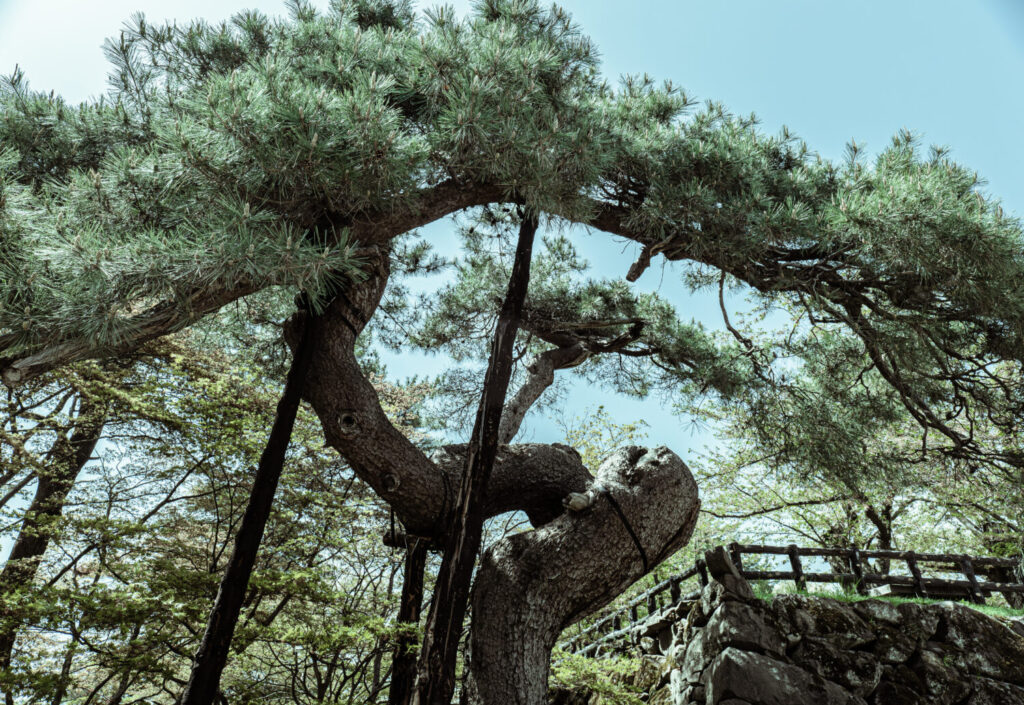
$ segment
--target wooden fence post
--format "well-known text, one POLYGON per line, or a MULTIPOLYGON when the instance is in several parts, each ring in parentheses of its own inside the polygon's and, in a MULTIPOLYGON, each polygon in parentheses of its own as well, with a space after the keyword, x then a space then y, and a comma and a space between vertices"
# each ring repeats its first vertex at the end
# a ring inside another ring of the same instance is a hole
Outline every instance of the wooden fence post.
POLYGON ((695 562, 695 567, 698 573, 698 577, 701 587, 706 587, 709 582, 705 559, 698 558, 695 562))
POLYGON ((977 604, 985 604, 985 599, 979 586, 971 558, 965 554, 960 561, 961 568, 969 583, 972 601, 977 604))
POLYGON ((680 578, 676 577, 670 581, 670 600, 672 605, 676 605, 681 599, 681 582, 680 578))
POLYGON ((790 562, 794 575, 794 582, 798 591, 806 592, 807 587, 802 568, 802 564, 799 553, 799 550, 796 544, 789 544, 788 549, 788 554, 790 562))
POLYGON ((928 593, 923 581, 921 572, 917 562, 915 551, 908 551, 906 554, 906 562, 913 577, 913 585, 915 593, 918 597, 928 598, 928 593))
POLYGON ((848 556, 851 569, 856 579, 855 587, 858 594, 863 595, 868 594, 868 589, 864 582, 864 578, 862 560, 858 548, 851 548, 848 552, 848 556))
POLYGON ((742 555, 740 549, 740 544, 733 542, 729 544, 730 557, 733 563, 742 576, 743 572, 742 561, 742 555))

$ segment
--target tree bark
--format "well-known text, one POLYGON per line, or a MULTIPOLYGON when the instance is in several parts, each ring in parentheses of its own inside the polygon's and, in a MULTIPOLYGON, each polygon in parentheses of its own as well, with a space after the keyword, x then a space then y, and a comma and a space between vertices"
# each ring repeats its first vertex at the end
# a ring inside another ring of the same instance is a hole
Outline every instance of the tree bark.
POLYGON ((428 543, 421 539, 412 539, 411 544, 406 550, 401 600, 397 619, 399 626, 408 629, 397 639, 392 660, 392 674, 389 692, 388 705, 409 705, 414 690, 416 671, 417 653, 415 649, 418 639, 415 632, 420 620, 424 585, 424 575, 428 543))
POLYGON ((499 541, 482 556, 473 591, 468 700, 475 705, 542 705, 547 703, 550 654, 562 630, 611 601, 632 583, 688 542, 696 523, 700 504, 696 484, 683 460, 666 448, 650 450, 631 446, 617 451, 603 463, 588 494, 588 506, 578 512, 571 511, 535 531, 520 533, 499 541))
POLYGON ((80 393, 78 411, 74 427, 69 436, 59 436, 51 453, 53 461, 45 473, 39 472, 35 494, 27 510, 9 557, 0 575, 0 599, 4 599, 3 618, 0 622, 0 671, 9 671, 19 622, 16 605, 18 594, 29 591, 43 556, 49 545, 54 527, 61 517, 66 499, 78 476, 91 457, 106 422, 107 407, 80 393))
POLYGON ((182 700, 182 705, 211 705, 217 696, 221 674, 226 662, 231 641, 277 488, 316 340, 316 316, 307 312, 301 323, 301 336, 295 351, 270 434, 257 468, 248 504, 235 539, 234 548, 223 577, 182 700))
POLYGON ((484 494, 497 456, 500 423, 513 365, 513 349, 528 288, 534 236, 539 225, 535 215, 524 216, 520 227, 516 252, 507 292, 498 319, 489 362, 485 375, 481 399, 470 442, 455 512, 448 529, 445 548, 433 598, 423 645, 414 704, 431 705, 449 705, 454 691, 458 648, 467 608, 472 575, 481 543, 486 498, 484 494))

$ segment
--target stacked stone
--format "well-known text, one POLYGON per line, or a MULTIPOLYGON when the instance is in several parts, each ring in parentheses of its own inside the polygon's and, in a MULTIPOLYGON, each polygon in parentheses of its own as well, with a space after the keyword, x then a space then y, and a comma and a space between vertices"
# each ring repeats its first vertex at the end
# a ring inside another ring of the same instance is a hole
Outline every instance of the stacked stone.
POLYGON ((755 598, 749 585, 740 575, 723 549, 706 556, 712 579, 684 621, 675 623, 665 656, 648 656, 635 682, 650 686, 648 705, 980 705, 1024 705, 1024 624, 1007 624, 965 606, 950 602, 924 606, 911 603, 895 604, 874 599, 850 603, 822 597, 783 594, 768 603, 755 598))

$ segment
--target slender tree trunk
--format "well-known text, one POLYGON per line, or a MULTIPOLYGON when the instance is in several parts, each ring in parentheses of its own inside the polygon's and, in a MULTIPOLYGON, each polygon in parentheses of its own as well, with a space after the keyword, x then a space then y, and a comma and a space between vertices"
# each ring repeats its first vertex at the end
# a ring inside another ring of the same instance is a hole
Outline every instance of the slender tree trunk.
POLYGON ((392 661, 392 674, 388 701, 388 705, 409 705, 413 692, 415 683, 417 654, 414 648, 418 640, 415 631, 420 621, 424 584, 424 576, 427 553, 427 541, 414 538, 412 543, 406 550, 401 601, 398 616, 398 626, 408 629, 397 640, 392 661))
POLYGON ((67 691, 70 681, 71 670, 78 644, 73 640, 69 645, 65 653, 56 689, 49 705, 61 705, 67 691))
MULTIPOLYGON (((0 672, 9 672, 13 649, 20 620, 17 607, 18 593, 27 593, 34 579, 43 556, 49 545, 54 527, 61 517, 67 496, 84 466, 91 457, 102 431, 106 418, 106 406, 95 402, 82 393, 74 428, 68 437, 59 437, 51 454, 53 461, 45 472, 39 470, 36 492, 28 509, 8 559, 0 575, 0 598, 5 602, 1 608, 4 616, 0 622, 0 672)), ((9 702, 13 697, 6 692, 9 702)))
POLYGON ((449 526, 443 559, 433 597, 419 670, 419 681, 413 702, 417 705, 449 705, 454 691, 458 646, 467 609, 472 574, 482 538, 484 495, 497 453, 501 415, 512 371, 514 345, 528 286, 533 242, 538 223, 535 215, 524 215, 520 228, 515 258, 506 296, 499 315, 490 357, 454 515, 449 526))
POLYGON ((295 351, 268 440, 259 462, 247 507, 235 539, 234 548, 223 578, 182 699, 182 705, 211 705, 217 698, 221 674, 226 662, 232 637, 278 485, 314 346, 316 318, 310 311, 303 316, 301 337, 295 351))

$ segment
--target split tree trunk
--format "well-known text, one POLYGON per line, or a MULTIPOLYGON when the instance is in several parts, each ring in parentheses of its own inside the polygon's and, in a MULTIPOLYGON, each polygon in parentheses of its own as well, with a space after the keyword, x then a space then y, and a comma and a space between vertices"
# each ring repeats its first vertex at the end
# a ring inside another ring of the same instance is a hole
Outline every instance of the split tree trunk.
POLYGON ((301 324, 302 330, 267 443, 259 461, 247 507, 235 539, 234 548, 220 586, 189 680, 180 705, 211 705, 217 697, 221 674, 226 663, 230 645, 282 471, 315 342, 316 317, 308 311, 301 324))
MULTIPOLYGON (((52 461, 46 471, 38 471, 38 482, 33 500, 28 508, 9 557, 0 576, 0 598, 15 599, 18 592, 28 592, 51 538, 54 526, 61 517, 66 499, 78 476, 90 458, 101 435, 106 419, 107 407, 80 393, 78 412, 74 428, 68 437, 61 436, 56 440, 50 455, 52 461)), ((9 671, 19 620, 17 614, 7 606, 0 625, 0 670, 9 671)), ((7 701, 11 702, 11 694, 7 693, 7 701)))
POLYGON ((420 665, 416 696, 412 702, 420 705, 449 705, 454 691, 458 646, 467 609, 473 570, 481 544, 487 484, 497 455, 500 422, 513 366, 513 348, 528 287, 533 241, 538 225, 536 215, 525 216, 520 226, 516 252, 506 296, 500 311, 478 411, 474 425, 455 511, 447 533, 445 549, 431 606, 420 665))

